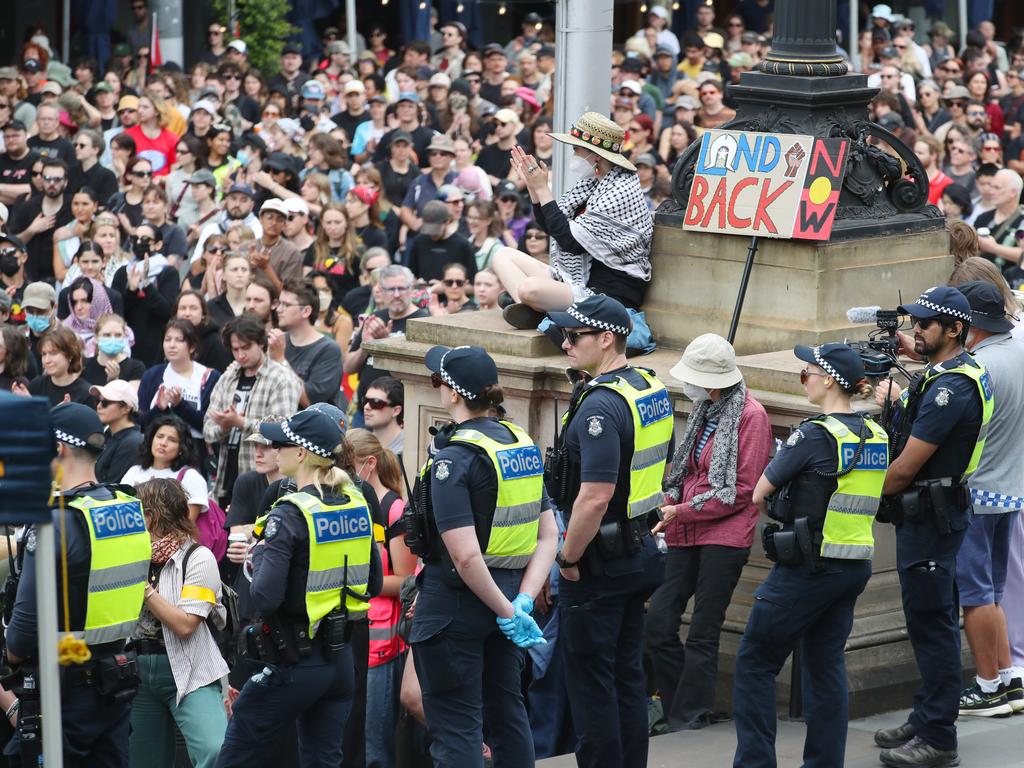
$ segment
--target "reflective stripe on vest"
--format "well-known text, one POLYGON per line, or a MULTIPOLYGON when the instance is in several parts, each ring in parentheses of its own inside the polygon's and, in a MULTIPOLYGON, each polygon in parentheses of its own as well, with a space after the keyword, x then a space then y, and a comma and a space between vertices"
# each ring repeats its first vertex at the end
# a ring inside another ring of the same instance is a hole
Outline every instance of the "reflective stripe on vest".
POLYGON ((151 556, 151 542, 146 528, 142 505, 139 500, 118 490, 112 500, 98 500, 85 496, 73 499, 67 505, 81 512, 86 522, 90 539, 91 553, 84 631, 77 631, 72 634, 92 645, 127 639, 133 632, 142 609, 151 556))
POLYGON ((491 568, 514 569, 525 568, 536 548, 543 493, 543 461, 539 450, 527 433, 511 422, 499 422, 510 431, 515 439, 513 443, 501 443, 474 429, 460 429, 451 436, 451 442, 470 444, 483 451, 495 469, 498 485, 497 498, 486 549, 483 553, 484 562, 491 568))
POLYGON ((630 466, 630 483, 627 507, 627 514, 630 519, 639 517, 661 506, 664 501, 662 486, 664 471, 673 432, 673 406, 666 387, 652 374, 641 368, 634 368, 649 385, 649 389, 638 390, 622 377, 609 381, 599 382, 596 386, 608 388, 622 396, 630 408, 634 427, 634 448, 630 466))
MULTIPOLYGON (((872 560, 874 545, 872 528, 889 462, 888 435, 879 425, 869 418, 864 419, 870 433, 866 438, 855 469, 837 478, 837 487, 828 503, 823 528, 823 540, 820 551, 822 557, 855 560, 872 560)), ((827 430, 837 442, 837 471, 842 471, 849 467, 858 449, 860 437, 839 420, 830 416, 811 421, 827 430)))
POLYGON ((990 377, 986 369, 974 359, 975 366, 965 364, 961 361, 955 368, 945 369, 940 365, 930 369, 925 372, 922 388, 928 383, 942 375, 952 373, 962 374, 972 379, 977 387, 983 408, 982 423, 967 468, 962 474, 960 480, 964 481, 975 472, 980 461, 993 411, 994 401, 990 377))
POLYGON ((368 611, 368 600, 361 599, 351 592, 366 595, 372 547, 374 547, 372 522, 366 500, 354 485, 348 485, 344 491, 348 499, 343 505, 328 505, 315 496, 302 492, 291 493, 279 499, 275 505, 285 502, 292 504, 302 512, 309 531, 309 563, 305 591, 306 612, 309 620, 309 637, 313 638, 323 617, 342 604, 342 589, 347 588, 343 601, 350 616, 368 611))

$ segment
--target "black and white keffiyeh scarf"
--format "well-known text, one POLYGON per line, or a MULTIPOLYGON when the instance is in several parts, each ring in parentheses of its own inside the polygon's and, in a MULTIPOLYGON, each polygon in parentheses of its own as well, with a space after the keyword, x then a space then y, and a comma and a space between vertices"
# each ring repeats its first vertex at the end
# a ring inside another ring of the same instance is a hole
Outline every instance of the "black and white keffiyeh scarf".
POLYGON ((716 402, 705 400, 695 405, 688 419, 685 433, 672 458, 671 471, 665 482, 666 501, 676 504, 681 502, 682 480, 690 474, 690 457, 707 421, 717 421, 717 425, 708 475, 710 490, 696 496, 690 502, 694 509, 699 511, 708 499, 714 498, 727 505, 735 504, 736 497, 736 475, 738 456, 738 436, 740 419, 745 405, 746 393, 745 383, 742 381, 722 393, 722 397, 716 402))
POLYGON ((577 288, 585 286, 589 279, 591 259, 596 259, 610 268, 646 281, 651 279, 650 251, 653 235, 653 220, 636 174, 614 166, 603 178, 589 176, 581 179, 557 200, 557 205, 569 221, 571 233, 585 250, 584 254, 572 254, 562 250, 553 237, 550 243, 550 261, 552 277, 577 288), (577 215, 583 205, 585 210, 577 215))

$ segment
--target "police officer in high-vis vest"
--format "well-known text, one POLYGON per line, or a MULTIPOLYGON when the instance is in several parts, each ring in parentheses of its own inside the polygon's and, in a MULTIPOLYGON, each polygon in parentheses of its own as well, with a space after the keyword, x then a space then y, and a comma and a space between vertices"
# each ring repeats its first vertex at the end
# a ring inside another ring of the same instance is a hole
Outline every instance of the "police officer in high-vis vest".
POLYGON ((663 501, 662 483, 673 440, 673 405, 665 385, 648 369, 629 366, 624 354, 631 327, 630 314, 616 299, 596 294, 548 316, 563 335, 562 347, 578 380, 548 470, 548 493, 567 518, 566 535, 557 561, 560 567, 560 630, 573 723, 578 736, 577 759, 579 766, 627 768, 646 766, 648 746, 647 702, 642 661, 645 601, 661 582, 664 566, 650 532, 663 501))
POLYGON ((883 749, 879 758, 888 767, 958 765, 956 722, 958 716, 962 679, 959 609, 955 583, 957 554, 973 515, 967 481, 978 465, 995 402, 987 370, 963 349, 973 315, 967 298, 956 288, 939 285, 924 292, 915 303, 899 306, 900 313, 911 315, 913 338, 902 336, 903 346, 928 362, 927 367, 913 379, 898 400, 892 430, 896 435, 894 457, 885 480, 881 515, 896 526, 896 555, 908 636, 914 652, 921 680, 907 723, 875 733, 875 742, 883 749))
POLYGON ((416 495, 418 508, 430 530, 410 637, 428 728, 433 741, 429 749, 435 765, 442 768, 482 768, 485 735, 496 765, 527 768, 535 765, 533 740, 522 696, 523 649, 544 640, 532 616, 533 600, 540 591, 554 561, 557 530, 551 510, 542 513, 543 463, 539 450, 524 429, 490 415, 503 400, 495 361, 480 347, 456 347, 432 347, 424 358, 443 407, 454 421, 435 436, 436 453, 421 472, 416 495))
MULTIPOLYGON (((60 490, 64 511, 55 504, 53 529, 57 539, 58 631, 63 637, 68 631, 88 644, 91 659, 61 668, 61 704, 65 766, 127 766, 130 710, 139 682, 136 655, 123 649, 141 613, 151 554, 141 503, 131 495, 131 488, 96 483, 95 462, 103 447, 103 428, 95 412, 82 404, 69 403, 56 406, 51 412, 60 469, 60 490), (67 558, 67 581, 62 571, 60 527, 62 513, 66 534, 67 558), (63 584, 67 583, 70 625, 65 623, 63 584)), ((30 528, 25 537, 26 557, 12 618, 6 633, 7 659, 13 665, 23 664, 27 676, 35 674, 33 667, 39 642, 58 643, 59 637, 42 638, 37 635, 37 602, 35 568, 35 531, 30 528)), ((4 752, 8 755, 19 755, 21 734, 16 734, 4 752)))
POLYGON ((776 703, 774 679, 799 643, 804 671, 803 701, 807 730, 802 764, 808 768, 843 766, 847 731, 847 683, 843 650, 852 626, 855 603, 871 576, 874 545, 872 529, 889 461, 887 432, 866 414, 852 411, 851 396, 872 394, 859 354, 847 344, 830 343, 815 347, 797 346, 793 352, 806 364, 800 376, 808 399, 823 412, 802 422, 773 459, 754 488, 754 503, 779 523, 766 526, 762 538, 767 558, 777 563, 758 590, 737 657, 733 703, 737 742, 734 764, 738 768, 775 766, 776 703))
POLYGON ((243 629, 245 654, 261 670, 247 681, 234 706, 217 766, 252 766, 265 764, 269 748, 285 723, 297 719, 301 765, 319 768, 335 768, 342 763, 342 741, 355 687, 349 621, 361 620, 382 583, 382 569, 373 538, 373 524, 366 500, 348 475, 335 466, 335 456, 344 438, 339 424, 320 411, 305 410, 279 423, 261 423, 259 432, 277 448, 280 472, 293 479, 298 490, 279 498, 267 516, 256 524, 263 537, 254 550, 251 595, 254 612, 262 619, 243 629))

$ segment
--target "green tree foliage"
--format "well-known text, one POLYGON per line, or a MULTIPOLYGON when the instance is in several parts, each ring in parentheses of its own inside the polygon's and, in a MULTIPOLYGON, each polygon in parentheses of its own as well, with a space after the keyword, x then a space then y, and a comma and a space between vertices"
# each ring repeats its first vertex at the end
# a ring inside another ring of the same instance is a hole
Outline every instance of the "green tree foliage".
MULTIPOLYGON (((297 29, 287 21, 286 16, 290 9, 289 0, 235 0, 234 7, 239 27, 241 39, 246 42, 249 61, 251 65, 260 69, 264 76, 278 73, 280 56, 286 40, 296 33, 297 29)), ((214 15, 222 24, 230 29, 229 8, 229 0, 213 0, 212 7, 214 15)))

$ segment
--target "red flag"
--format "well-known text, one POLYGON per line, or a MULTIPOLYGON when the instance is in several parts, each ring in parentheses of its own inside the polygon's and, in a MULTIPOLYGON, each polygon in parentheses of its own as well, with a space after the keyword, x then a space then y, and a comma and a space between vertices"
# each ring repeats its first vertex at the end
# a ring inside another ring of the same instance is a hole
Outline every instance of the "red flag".
POLYGON ((150 71, 163 65, 161 52, 158 25, 157 14, 154 12, 152 16, 152 29, 150 51, 150 71))

